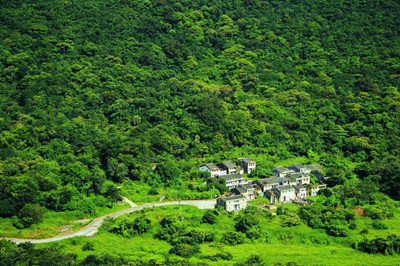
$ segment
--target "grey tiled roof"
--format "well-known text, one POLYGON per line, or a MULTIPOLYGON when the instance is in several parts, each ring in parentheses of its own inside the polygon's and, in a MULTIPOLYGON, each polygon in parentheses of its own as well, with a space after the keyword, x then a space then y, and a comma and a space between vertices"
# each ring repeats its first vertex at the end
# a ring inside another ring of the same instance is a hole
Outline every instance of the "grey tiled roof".
POLYGON ((219 168, 216 164, 212 163, 206 163, 208 164, 204 164, 207 168, 212 169, 219 168))
POLYGON ((227 181, 238 179, 244 178, 240 175, 242 174, 237 173, 235 174, 231 174, 225 175, 218 177, 221 179, 223 179, 227 181))
POLYGON ((225 167, 230 168, 236 168, 237 167, 236 164, 230 161, 226 161, 222 163, 225 167))
POLYGON ((220 198, 226 202, 227 201, 242 199, 244 199, 246 198, 242 195, 234 195, 236 196, 224 197, 220 198))

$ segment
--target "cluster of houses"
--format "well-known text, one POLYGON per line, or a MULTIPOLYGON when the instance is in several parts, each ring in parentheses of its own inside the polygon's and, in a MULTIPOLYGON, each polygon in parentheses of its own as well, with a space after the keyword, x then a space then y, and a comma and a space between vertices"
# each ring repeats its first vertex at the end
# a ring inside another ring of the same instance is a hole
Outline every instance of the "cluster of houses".
POLYGON ((292 164, 287 167, 281 166, 276 167, 270 170, 274 175, 270 177, 253 181, 248 180, 242 176, 243 173, 250 174, 256 167, 256 161, 250 158, 240 158, 238 161, 239 167, 233 161, 227 161, 217 165, 212 163, 203 165, 200 168, 201 171, 209 171, 212 177, 217 177, 220 181, 224 180, 226 185, 234 196, 222 197, 217 200, 217 206, 222 206, 228 211, 237 211, 247 207, 247 201, 255 199, 258 196, 264 196, 268 198, 271 203, 286 203, 298 200, 303 200, 310 196, 318 195, 320 190, 327 187, 322 181, 323 177, 322 166, 318 164, 308 165, 306 166, 300 163, 292 164), (311 175, 316 176, 320 183, 316 185, 311 185, 311 175))

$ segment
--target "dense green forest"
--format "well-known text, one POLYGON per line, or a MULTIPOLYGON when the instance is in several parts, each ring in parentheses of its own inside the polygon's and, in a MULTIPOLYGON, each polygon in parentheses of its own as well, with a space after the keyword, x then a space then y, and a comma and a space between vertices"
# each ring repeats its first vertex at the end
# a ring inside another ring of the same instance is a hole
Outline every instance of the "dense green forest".
POLYGON ((119 183, 127 178, 146 182, 156 188, 177 184, 190 177, 189 170, 198 166, 189 163, 194 158, 199 162, 212 158, 233 159, 239 155, 256 157, 260 166, 286 159, 305 156, 327 167, 332 185, 341 185, 348 179, 360 181, 372 191, 376 188, 395 199, 400 199, 400 92, 400 2, 393 0, 368 1, 276 0, 237 0, 233 1, 201 0, 85 0, 19 1, 1 1, 0 14, 0 217, 18 216, 23 228, 41 217, 31 217, 29 213, 41 214, 43 208, 55 211, 82 209, 88 213, 92 205, 114 201, 119 196, 111 181, 119 183))

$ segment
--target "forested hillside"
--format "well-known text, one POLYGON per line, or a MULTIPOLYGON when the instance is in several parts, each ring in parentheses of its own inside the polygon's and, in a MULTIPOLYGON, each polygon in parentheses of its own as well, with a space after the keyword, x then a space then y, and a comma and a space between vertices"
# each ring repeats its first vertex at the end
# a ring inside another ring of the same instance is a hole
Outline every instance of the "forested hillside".
POLYGON ((332 184, 341 184, 352 175, 342 162, 347 161, 357 164, 355 174, 367 184, 376 184, 380 190, 400 200, 400 92, 400 2, 393 0, 368 1, 278 0, 219 1, 215 0, 87 0, 1 1, 0 14, 0 217, 11 217, 28 203, 35 203, 52 210, 74 210, 89 194, 112 198, 116 191, 105 180, 120 182, 127 177, 159 185, 172 183, 193 166, 185 163, 190 158, 207 158, 212 155, 230 158, 233 150, 246 154, 259 154, 272 161, 306 155, 316 157, 320 163, 329 168, 332 184), (159 163, 159 173, 148 175, 154 163, 159 163))

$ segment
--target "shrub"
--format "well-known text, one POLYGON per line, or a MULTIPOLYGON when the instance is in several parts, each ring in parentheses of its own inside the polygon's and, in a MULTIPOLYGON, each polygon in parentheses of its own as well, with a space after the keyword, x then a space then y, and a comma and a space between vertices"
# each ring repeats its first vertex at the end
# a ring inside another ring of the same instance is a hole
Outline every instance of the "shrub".
POLYGON ((369 207, 364 209, 364 216, 367 216, 371 218, 371 219, 378 220, 384 219, 386 216, 385 212, 383 210, 375 208, 369 207))
POLYGON ((392 255, 398 253, 400 250, 400 237, 395 235, 389 235, 386 239, 382 238, 378 238, 370 240, 365 239, 363 240, 359 243, 355 243, 353 247, 361 251, 369 253, 381 253, 387 255, 392 255))
POLYGON ((388 229, 388 227, 382 222, 378 220, 374 220, 371 224, 372 228, 375 229, 388 229))
POLYGON ((301 220, 299 216, 298 215, 294 213, 290 213, 289 215, 285 217, 282 223, 282 226, 285 227, 289 227, 296 226, 301 224, 301 220))
POLYGON ((151 224, 151 220, 148 219, 142 216, 143 217, 136 218, 133 223, 133 230, 134 228, 139 235, 140 235, 150 230, 152 225, 151 224))
POLYGON ((221 242, 226 244, 231 245, 243 244, 245 240, 245 236, 243 233, 239 232, 226 232, 222 237, 221 242))
POLYGON ((170 215, 165 216, 163 219, 162 219, 160 223, 163 228, 168 227, 177 222, 178 222, 178 220, 176 216, 170 215))
POLYGON ((354 223, 350 223, 349 225, 349 229, 354 230, 357 228, 357 224, 353 222, 354 223))
POLYGON ((36 204, 31 204, 29 203, 24 206, 20 211, 18 216, 20 220, 20 223, 25 227, 27 227, 33 224, 36 224, 42 221, 43 219, 44 210, 43 209, 40 205, 36 204))
POLYGON ((348 228, 344 225, 338 225, 334 224, 336 225, 331 225, 327 227, 327 233, 330 235, 338 237, 343 237, 347 236, 348 232, 348 228))
POLYGON ((252 215, 241 215, 236 218, 236 222, 235 227, 236 231, 245 233, 249 230, 255 225, 259 223, 258 222, 256 218, 252 215))
POLYGON ((263 235, 263 234, 260 227, 258 226, 252 228, 246 232, 246 237, 250 239, 258 239, 262 237, 263 235))
POLYGON ((246 260, 244 263, 237 263, 233 265, 235 266, 257 266, 262 264, 262 260, 259 255, 250 255, 246 260))
POLYGON ((188 258, 200 252, 200 250, 199 246, 195 245, 183 244, 179 244, 170 249, 169 253, 171 254, 175 254, 179 256, 188 258))
POLYGON ((207 210, 204 214, 202 218, 202 222, 204 223, 213 224, 217 221, 216 220, 217 217, 212 210, 207 210))
POLYGON ((93 251, 94 249, 94 244, 91 242, 87 242, 83 245, 82 250, 83 251, 93 251))

